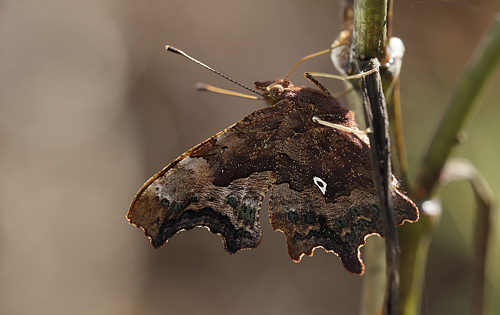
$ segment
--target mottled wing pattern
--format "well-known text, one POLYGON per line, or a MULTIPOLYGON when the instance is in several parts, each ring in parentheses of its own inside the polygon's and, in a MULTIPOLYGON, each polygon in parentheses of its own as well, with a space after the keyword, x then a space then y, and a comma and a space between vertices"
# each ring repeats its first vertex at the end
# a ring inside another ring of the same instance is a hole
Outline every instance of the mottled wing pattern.
POLYGON ((180 230, 189 230, 196 226, 206 226, 213 232, 221 235, 227 252, 232 253, 244 248, 254 248, 259 245, 261 238, 261 230, 259 220, 259 213, 264 196, 275 181, 276 155, 275 144, 276 133, 283 119, 283 109, 278 106, 262 108, 241 121, 193 148, 181 156, 145 183, 136 196, 132 203, 127 217, 131 223, 144 229, 146 235, 151 238, 152 245, 157 248, 161 246, 172 236, 180 230))
MULTIPOLYGON (((346 269, 354 274, 362 274, 364 267, 359 257, 359 247, 365 243, 365 236, 375 233, 383 235, 377 196, 373 183, 369 147, 367 137, 323 126, 313 121, 314 116, 350 128, 356 128, 354 114, 340 105, 336 99, 325 95, 319 90, 294 86, 287 81, 256 82, 256 87, 261 90, 270 106, 257 111, 185 153, 148 181, 137 194, 127 216, 131 223, 143 229, 155 248, 160 247, 179 230, 188 230, 196 226, 206 226, 213 232, 221 235, 227 252, 234 253, 240 249, 257 247, 261 239, 259 216, 262 200, 271 186, 275 185, 270 198, 269 216, 274 229, 285 233, 290 257, 298 262, 302 255, 312 255, 313 249, 320 246, 339 255, 346 269)), ((398 190, 398 181, 393 179, 397 225, 405 220, 414 221, 419 217, 417 207, 398 190)))
MULTIPOLYGON (((282 141, 277 149, 277 181, 270 198, 270 217, 273 228, 282 231, 286 236, 290 258, 298 262, 302 255, 312 255, 313 249, 320 246, 339 255, 346 269, 354 274, 363 274, 364 267, 359 257, 359 247, 364 244, 366 236, 375 233, 383 235, 377 194, 372 181, 372 173, 368 141, 366 137, 315 124, 309 124, 313 116, 328 117, 328 112, 335 112, 334 109, 316 107, 313 111, 301 110, 308 107, 303 106, 289 113, 279 128, 287 130, 294 130, 293 135, 282 141)), ((393 182, 395 196, 396 220, 399 225, 405 220, 415 221, 418 217, 418 213, 414 204, 398 190, 396 178, 393 182)), ((346 125, 353 128, 347 120, 346 125)))

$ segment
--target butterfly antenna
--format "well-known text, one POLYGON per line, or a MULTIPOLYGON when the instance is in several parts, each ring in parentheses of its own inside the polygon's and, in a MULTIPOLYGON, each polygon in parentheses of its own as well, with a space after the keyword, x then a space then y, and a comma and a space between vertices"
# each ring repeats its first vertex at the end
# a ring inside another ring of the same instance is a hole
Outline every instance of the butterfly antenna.
MULTIPOLYGON (((169 45, 164 46, 168 51, 181 55, 194 62, 209 70, 230 81, 236 84, 241 87, 259 95, 264 96, 264 95, 240 83, 221 73, 201 62, 193 58, 182 51, 176 48, 169 45)), ((224 93, 222 94, 226 94, 228 93, 224 93)), ((233 95, 235 94, 231 94, 229 95, 233 95)))
POLYGON ((194 88, 200 91, 205 91, 217 93, 227 95, 250 99, 256 100, 263 99, 256 96, 249 95, 241 93, 216 87, 208 84, 202 83, 197 83, 194 88))
POLYGON ((304 57, 296 64, 292 68, 286 75, 284 79, 286 81, 287 79, 290 75, 297 67, 300 64, 304 61, 311 58, 330 52, 334 49, 335 49, 341 46, 343 46, 347 45, 340 40, 338 39, 334 41, 334 42, 329 49, 328 49, 318 52, 308 55, 304 57))
POLYGON ((284 78, 285 82, 287 79, 290 75, 296 68, 296 67, 304 61, 313 57, 314 57, 330 52, 333 48, 333 47, 319 52, 308 55, 302 58, 298 63, 294 65, 290 71, 288 72, 284 78))

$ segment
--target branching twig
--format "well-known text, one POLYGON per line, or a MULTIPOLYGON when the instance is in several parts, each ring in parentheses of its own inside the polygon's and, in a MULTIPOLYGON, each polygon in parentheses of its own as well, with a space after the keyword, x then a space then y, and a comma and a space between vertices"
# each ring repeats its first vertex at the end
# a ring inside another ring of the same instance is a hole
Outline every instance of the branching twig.
MULTIPOLYGON (((447 109, 444 114, 439 126, 427 151, 413 186, 414 196, 418 204, 424 204, 429 202, 438 184, 438 179, 456 141, 456 136, 464 124, 486 83, 494 72, 500 62, 500 15, 497 15, 495 23, 483 38, 474 53, 465 71, 455 89, 447 109)), ((427 211, 425 206, 421 208, 419 221, 415 224, 402 226, 399 232, 399 236, 402 241, 414 245, 403 248, 401 259, 401 277, 406 280, 402 282, 399 303, 401 314, 419 314, 425 271, 425 264, 428 246, 435 223, 439 217, 439 211, 427 211)))
POLYGON ((500 61, 500 14, 497 14, 496 21, 478 45, 464 73, 455 88, 448 106, 441 120, 423 160, 414 183, 414 189, 417 199, 422 200, 429 199, 438 182, 438 177, 456 142, 457 133, 461 130, 472 109, 485 86, 485 84, 494 73, 500 61))

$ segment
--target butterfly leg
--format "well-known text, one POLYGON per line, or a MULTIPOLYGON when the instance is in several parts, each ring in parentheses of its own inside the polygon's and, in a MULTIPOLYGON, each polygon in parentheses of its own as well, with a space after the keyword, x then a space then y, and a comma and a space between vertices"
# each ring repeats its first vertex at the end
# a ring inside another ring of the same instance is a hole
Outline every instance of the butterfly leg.
POLYGON ((325 126, 344 131, 351 133, 365 135, 371 132, 371 131, 370 127, 365 130, 361 130, 347 127, 342 125, 329 122, 321 119, 315 116, 311 119, 315 122, 321 124, 325 126))
POLYGON ((323 77, 336 79, 344 81, 350 81, 348 80, 358 79, 375 72, 379 70, 379 64, 375 64, 372 69, 362 72, 358 74, 347 76, 343 76, 325 73, 319 72, 305 72, 304 77, 310 81, 318 87, 324 94, 328 96, 332 96, 326 87, 314 77, 323 77))

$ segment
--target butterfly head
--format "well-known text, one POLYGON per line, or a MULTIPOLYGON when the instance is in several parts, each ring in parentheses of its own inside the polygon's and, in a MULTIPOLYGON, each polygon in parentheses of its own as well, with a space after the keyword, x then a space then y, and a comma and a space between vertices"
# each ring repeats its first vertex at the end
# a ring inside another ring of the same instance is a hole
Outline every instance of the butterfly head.
POLYGON ((266 100, 270 105, 274 105, 283 99, 291 99, 297 96, 297 91, 301 88, 293 85, 290 81, 282 80, 276 80, 272 81, 260 82, 255 82, 255 85, 258 90, 262 91, 264 96, 266 100))

